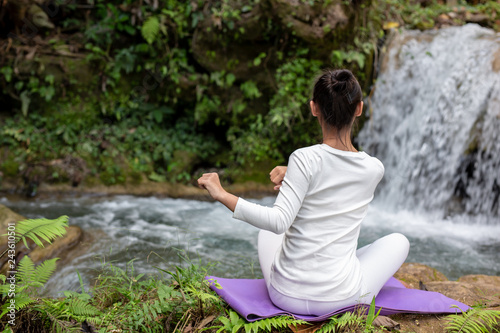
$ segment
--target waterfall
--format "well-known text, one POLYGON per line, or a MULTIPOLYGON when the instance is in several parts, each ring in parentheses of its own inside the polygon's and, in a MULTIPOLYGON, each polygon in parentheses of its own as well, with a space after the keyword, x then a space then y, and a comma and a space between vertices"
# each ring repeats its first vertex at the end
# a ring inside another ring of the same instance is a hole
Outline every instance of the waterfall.
POLYGON ((470 24, 463 26, 430 31, 403 31, 392 35, 381 64, 370 109, 371 117, 365 124, 358 137, 361 148, 382 161, 386 171, 378 192, 378 201, 390 210, 407 210, 423 212, 436 212, 443 217, 465 217, 478 223, 499 224, 500 204, 500 34, 479 26, 470 24))

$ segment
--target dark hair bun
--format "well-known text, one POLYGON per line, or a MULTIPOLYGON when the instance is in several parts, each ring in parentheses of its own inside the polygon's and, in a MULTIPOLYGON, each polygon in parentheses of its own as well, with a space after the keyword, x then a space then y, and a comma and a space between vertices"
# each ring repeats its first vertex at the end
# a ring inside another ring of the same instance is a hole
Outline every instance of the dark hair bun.
POLYGON ((331 74, 332 83, 332 87, 334 91, 341 94, 346 93, 346 91, 351 85, 349 84, 354 78, 353 74, 350 71, 346 70, 338 70, 336 71, 332 71, 331 74))
POLYGON ((349 70, 343 69, 337 70, 326 70, 320 75, 316 81, 313 92, 313 100, 317 105, 321 112, 323 120, 330 126, 339 130, 351 126, 354 118, 357 106, 362 99, 362 91, 360 85, 354 76, 349 70))
POLYGON ((334 71, 332 74, 332 76, 334 76, 336 80, 342 82, 346 82, 351 80, 355 77, 354 76, 349 70, 341 69, 343 70, 334 71))

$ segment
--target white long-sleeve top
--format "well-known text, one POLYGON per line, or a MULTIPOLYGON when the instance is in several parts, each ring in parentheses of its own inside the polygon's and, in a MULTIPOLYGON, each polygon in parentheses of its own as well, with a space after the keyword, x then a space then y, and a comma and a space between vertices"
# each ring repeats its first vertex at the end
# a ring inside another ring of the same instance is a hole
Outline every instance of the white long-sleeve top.
POLYGON ((356 256, 357 243, 361 223, 367 212, 368 204, 373 198, 374 192, 384 173, 383 163, 363 152, 352 152, 339 150, 322 143, 297 150, 290 156, 288 168, 278 195, 273 207, 265 207, 239 198, 234 211, 233 217, 247 222, 259 228, 279 234, 286 233, 280 250, 276 254, 271 271, 271 284, 276 290, 285 295, 301 299, 324 301, 338 301, 351 297, 358 292, 365 293, 361 275, 359 262, 356 256))

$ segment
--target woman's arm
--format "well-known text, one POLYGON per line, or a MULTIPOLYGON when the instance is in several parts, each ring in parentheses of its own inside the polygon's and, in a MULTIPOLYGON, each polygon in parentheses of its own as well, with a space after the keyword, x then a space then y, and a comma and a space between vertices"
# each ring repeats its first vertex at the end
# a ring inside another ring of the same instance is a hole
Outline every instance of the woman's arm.
POLYGON ((224 190, 220 183, 219 177, 217 173, 205 173, 198 180, 198 185, 202 188, 207 190, 213 199, 220 202, 233 212, 234 212, 238 199, 236 196, 224 190))
POLYGON ((221 186, 218 175, 214 173, 205 174, 197 181, 200 187, 208 190, 213 199, 219 201, 234 212, 233 217, 237 219, 242 220, 258 228, 280 234, 286 231, 294 221, 297 214, 301 207, 309 185, 310 177, 310 167, 307 163, 307 159, 302 156, 300 159, 295 153, 290 156, 289 165, 286 171, 286 176, 283 180, 278 196, 273 207, 267 207, 252 203, 237 197, 225 191, 221 186))
POLYGON ((280 234, 286 231, 294 221, 301 207, 309 186, 311 173, 311 168, 308 158, 299 152, 294 152, 290 157, 286 175, 282 182, 282 185, 273 207, 267 207, 252 203, 240 198, 237 203, 233 217, 244 221, 261 229, 267 230, 277 234, 280 234))

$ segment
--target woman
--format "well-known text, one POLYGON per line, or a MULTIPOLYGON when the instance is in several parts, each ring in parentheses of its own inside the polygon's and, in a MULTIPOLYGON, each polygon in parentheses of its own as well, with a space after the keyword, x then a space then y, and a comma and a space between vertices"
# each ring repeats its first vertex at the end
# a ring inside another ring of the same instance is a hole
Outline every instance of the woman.
POLYGON ((233 217, 247 222, 263 230, 259 234, 258 248, 261 267, 271 299, 276 306, 296 314, 322 315, 343 307, 360 303, 370 303, 385 283, 399 268, 406 258, 409 250, 409 241, 401 234, 388 235, 356 251, 361 222, 366 214, 368 205, 373 198, 375 189, 383 176, 384 168, 379 160, 355 149, 351 141, 351 129, 356 117, 361 115, 363 107, 362 92, 359 84, 351 72, 347 70, 327 70, 316 80, 310 105, 312 116, 317 117, 322 130, 323 140, 322 144, 299 149, 290 155, 288 167, 276 167, 269 175, 279 191, 274 207, 263 207, 232 195, 222 188, 217 173, 204 174, 198 181, 200 187, 207 189, 212 198, 221 202, 234 212, 233 217))

